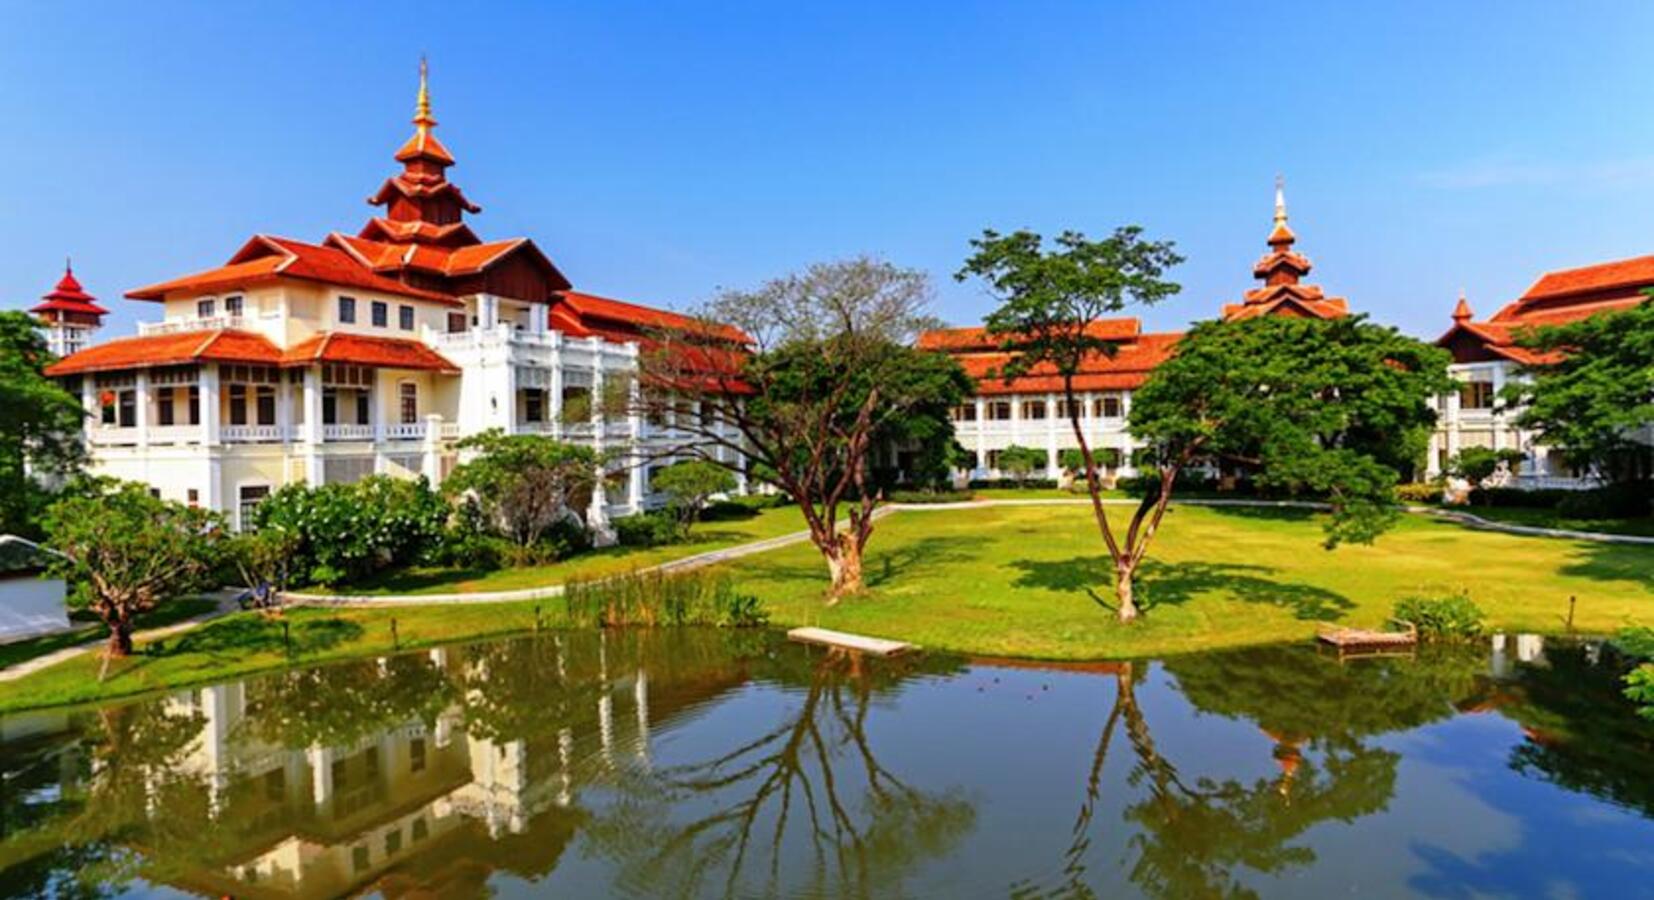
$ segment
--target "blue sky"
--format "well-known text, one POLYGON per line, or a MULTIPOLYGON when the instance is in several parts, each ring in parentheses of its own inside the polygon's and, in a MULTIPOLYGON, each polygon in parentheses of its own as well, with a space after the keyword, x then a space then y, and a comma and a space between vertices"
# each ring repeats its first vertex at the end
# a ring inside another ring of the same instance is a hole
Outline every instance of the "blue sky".
POLYGON ((943 318, 974 324, 990 304, 979 287, 950 279, 980 228, 1105 231, 1127 222, 1179 243, 1183 294, 1146 314, 1151 327, 1179 327, 1240 296, 1268 231, 1274 175, 1284 173, 1298 245, 1317 264, 1311 279, 1382 321, 1434 338, 1462 286, 1481 315, 1515 296, 1543 270, 1654 252, 1654 72, 1646 60, 1654 3, 1291 4, 1065 3, 603 4, 55 4, 0 1, 0 154, 9 175, 0 226, 0 305, 26 307, 51 286, 66 253, 91 291, 117 310, 108 333, 129 333, 135 317, 157 318, 154 306, 118 299, 125 289, 222 263, 250 233, 265 232, 315 240, 333 229, 356 231, 371 212, 362 200, 396 167, 389 156, 408 133, 419 52, 429 52, 439 134, 460 161, 451 175, 485 211, 472 222, 484 239, 530 235, 583 290, 676 307, 816 261, 867 251, 932 273, 943 318))

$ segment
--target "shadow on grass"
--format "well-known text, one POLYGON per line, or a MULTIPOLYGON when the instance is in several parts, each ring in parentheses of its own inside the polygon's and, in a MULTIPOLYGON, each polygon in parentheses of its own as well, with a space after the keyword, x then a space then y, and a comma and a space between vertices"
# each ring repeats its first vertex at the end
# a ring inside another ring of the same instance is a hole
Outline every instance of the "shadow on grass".
MULTIPOLYGON (((979 560, 982 547, 992 542, 989 538, 970 536, 932 536, 909 542, 887 550, 881 549, 876 535, 864 558, 864 584, 870 588, 877 588, 899 578, 923 575, 935 567, 979 560)), ((828 574, 824 558, 813 552, 806 562, 786 562, 769 555, 748 556, 739 562, 741 576, 761 581, 818 583, 823 590, 827 588, 828 574)))
MULTIPOLYGON (((1225 517, 1238 518, 1257 521, 1309 522, 1319 515, 1323 515, 1325 511, 1298 507, 1252 506, 1205 505, 1197 507, 1225 517)), ((1271 500, 1257 500, 1262 503, 1275 502, 1271 500)))
POLYGON ((1560 570, 1562 574, 1602 581, 1634 584, 1654 591, 1654 546, 1647 546, 1590 542, 1582 545, 1580 555, 1560 570))
MULTIPOLYGON (((1285 582, 1269 577, 1279 571, 1268 566, 1202 562, 1166 563, 1146 559, 1140 566, 1135 595, 1141 611, 1147 612, 1159 606, 1184 604, 1200 594, 1217 594, 1248 603, 1266 604, 1290 609, 1298 620, 1334 621, 1357 604, 1339 593, 1315 586, 1285 582)), ((1097 588, 1111 585, 1114 576, 1112 563, 1103 557, 1088 556, 1049 561, 1017 560, 1009 564, 1021 573, 1012 586, 1072 593, 1086 593, 1097 604, 1111 610, 1116 608, 1111 599, 1098 593, 1097 588)))
POLYGON ((232 618, 204 626, 153 650, 149 655, 163 658, 191 654, 200 654, 215 659, 234 659, 260 653, 289 653, 295 657, 321 652, 362 637, 365 632, 360 624, 340 619, 309 619, 297 622, 254 615, 232 618))

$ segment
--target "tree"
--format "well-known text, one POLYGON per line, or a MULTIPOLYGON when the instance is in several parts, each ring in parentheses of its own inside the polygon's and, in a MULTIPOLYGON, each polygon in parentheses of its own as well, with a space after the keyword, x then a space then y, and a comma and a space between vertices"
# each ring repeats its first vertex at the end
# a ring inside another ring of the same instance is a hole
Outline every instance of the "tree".
POLYGON ((84 459, 82 429, 85 413, 78 400, 42 372, 52 358, 33 318, 20 311, 0 311, 0 406, 0 532, 39 536, 37 517, 50 497, 36 477, 66 478, 78 470, 84 459))
POLYGON ((1635 466, 1625 464, 1654 450, 1654 339, 1654 302, 1647 301, 1624 311, 1596 315, 1567 324, 1519 331, 1516 342, 1536 355, 1537 361, 1521 369, 1527 380, 1506 385, 1503 400, 1522 409, 1516 420, 1520 427, 1537 431, 1543 443, 1563 449, 1574 461, 1589 464, 1610 481, 1636 476, 1635 466))
POLYGON ((474 494, 488 520, 519 547, 536 547, 552 526, 574 514, 574 510, 586 502, 596 478, 599 459, 593 450, 535 435, 506 435, 496 428, 462 439, 460 449, 476 451, 476 457, 456 467, 442 485, 448 495, 474 494))
POLYGON ((136 617, 180 595, 207 587, 216 565, 223 524, 216 514, 153 497, 146 486, 130 482, 105 481, 71 492, 48 508, 43 521, 49 546, 62 556, 52 561, 50 569, 75 587, 71 602, 88 607, 110 630, 107 654, 118 658, 132 651, 131 635, 136 617))
POLYGON ((1034 449, 1017 445, 1010 445, 999 452, 997 468, 1010 475, 1021 487, 1036 468, 1043 468, 1046 463, 1046 454, 1034 449))
POLYGON ((863 590, 862 557, 873 528, 878 492, 870 467, 871 453, 920 430, 951 429, 947 412, 967 394, 972 384, 957 363, 946 355, 914 350, 910 341, 935 322, 925 314, 932 290, 924 274, 867 258, 815 265, 747 291, 728 291, 711 302, 690 326, 660 331, 642 358, 641 402, 654 418, 691 396, 702 405, 697 416, 676 415, 673 432, 682 439, 662 449, 658 457, 698 458, 770 484, 797 501, 813 543, 822 554, 830 574, 829 603, 863 590))
POLYGON ((1399 516, 1394 489, 1401 472, 1409 470, 1423 453, 1435 420, 1430 398, 1450 388, 1446 352, 1354 315, 1330 320, 1271 316, 1199 323, 1180 342, 1173 357, 1157 368, 1134 396, 1130 424, 1133 435, 1147 441, 1159 475, 1134 512, 1115 562, 1122 613, 1129 605, 1132 578, 1162 520, 1179 473, 1199 461, 1210 460, 1246 466, 1259 486, 1327 498, 1332 512, 1324 526, 1329 549, 1344 541, 1370 543, 1399 516))
POLYGON ((439 544, 452 511, 448 503, 428 485, 423 477, 412 481, 376 474, 350 484, 335 483, 312 487, 299 482, 284 486, 258 505, 253 516, 257 530, 281 530, 302 537, 294 555, 289 570, 308 583, 333 585, 358 580, 382 569, 408 565, 420 559, 439 544))
POLYGON ((735 475, 726 468, 698 459, 673 464, 659 471, 653 481, 653 488, 667 495, 669 507, 677 517, 682 534, 686 536, 712 496, 733 491, 736 487, 735 475))
POLYGON ((1113 356, 1119 348, 1097 321, 1132 304, 1150 305, 1178 293, 1180 286, 1163 278, 1166 271, 1182 261, 1170 242, 1144 241, 1140 227, 1126 226, 1095 242, 1076 232, 1064 232, 1056 238, 1057 249, 1047 250, 1040 235, 1023 230, 1004 236, 990 230, 971 242, 976 251, 955 276, 959 281, 974 275, 984 280, 1000 304, 985 320, 989 333, 998 336, 1012 357, 1000 373, 1007 382, 1028 374, 1057 375, 1061 380, 1071 427, 1077 443, 1096 524, 1115 565, 1119 619, 1129 622, 1137 614, 1131 595, 1131 576, 1142 554, 1134 542, 1139 533, 1136 520, 1124 544, 1116 538, 1102 502, 1102 484, 1095 457, 1081 423, 1075 380, 1088 363, 1113 356))

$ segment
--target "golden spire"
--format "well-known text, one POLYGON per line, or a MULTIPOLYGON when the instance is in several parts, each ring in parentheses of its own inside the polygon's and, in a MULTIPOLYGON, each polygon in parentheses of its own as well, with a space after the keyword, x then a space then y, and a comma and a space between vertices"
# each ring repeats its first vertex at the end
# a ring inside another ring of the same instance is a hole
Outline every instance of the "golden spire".
POLYGON ((1276 181, 1274 223, 1277 227, 1283 225, 1287 222, 1286 204, 1284 198, 1284 176, 1277 174, 1276 181))
POLYGON ((416 114, 412 121, 418 128, 421 133, 427 133, 431 127, 437 126, 437 122, 432 114, 428 86, 428 67, 426 57, 422 54, 420 61, 420 80, 416 103, 416 114))

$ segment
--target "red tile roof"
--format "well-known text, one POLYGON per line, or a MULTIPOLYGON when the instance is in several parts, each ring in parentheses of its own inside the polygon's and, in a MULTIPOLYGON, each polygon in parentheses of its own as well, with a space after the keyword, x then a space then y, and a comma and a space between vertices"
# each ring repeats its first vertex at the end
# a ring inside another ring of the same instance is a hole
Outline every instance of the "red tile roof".
POLYGON ((1642 290, 1654 286, 1654 256, 1644 256, 1572 269, 1544 273, 1522 296, 1501 308, 1486 322, 1476 323, 1468 319, 1469 306, 1462 301, 1454 313, 1454 325, 1436 343, 1446 346, 1461 334, 1471 335, 1489 354, 1523 364, 1541 364, 1558 358, 1557 354, 1538 354, 1517 345, 1517 336, 1522 329, 1565 324, 1600 314, 1628 309, 1649 300, 1642 290))
POLYGON ((118 370, 203 361, 233 362, 275 365, 281 361, 281 353, 269 340, 258 334, 226 329, 203 332, 189 332, 118 339, 99 344, 73 354, 47 367, 46 375, 58 376, 90 372, 118 370))
POLYGON ((258 235, 251 239, 223 266, 130 291, 126 296, 143 300, 161 300, 171 293, 201 293, 238 289, 285 279, 300 279, 440 302, 450 305, 461 305, 460 301, 451 295, 415 288, 374 273, 341 249, 310 244, 286 238, 258 235))
MULTIPOLYGON (((1178 333, 1144 333, 1120 345, 1116 355, 1095 354, 1088 358, 1074 380, 1075 389, 1084 391, 1107 390, 1128 390, 1140 387, 1154 368, 1169 359, 1182 335, 1178 333)), ((1063 391, 1063 379, 1054 366, 1043 364, 1034 367, 1030 372, 1007 383, 1001 373, 1015 355, 1004 351, 974 352, 949 351, 960 363, 968 375, 978 382, 977 393, 985 395, 1055 392, 1063 391)))
MULTIPOLYGON (((699 330, 705 323, 691 316, 576 291, 561 291, 553 307, 550 321, 554 327, 578 336, 601 335, 609 339, 624 342, 636 342, 650 330, 699 330)), ((715 337, 741 344, 748 344, 752 339, 731 325, 713 325, 715 337)))
POLYGON ((1654 285, 1654 254, 1565 270, 1546 272, 1519 298, 1520 302, 1623 289, 1633 289, 1654 285))
POLYGON ((381 367, 458 373, 458 367, 423 343, 413 340, 385 338, 339 332, 322 332, 293 346, 281 354, 281 363, 286 366, 303 365, 316 362, 330 362, 381 367))
MULTIPOLYGON (((939 329, 921 333, 916 343, 919 349, 950 351, 999 350, 1005 345, 1007 338, 990 335, 986 328, 979 327, 939 329)), ((1123 341, 1137 337, 1142 333, 1140 320, 1134 317, 1127 318, 1101 319, 1087 323, 1086 334, 1093 339, 1108 341, 1123 341)))
POLYGON ((95 298, 85 292, 81 285, 74 276, 71 268, 66 265, 64 274, 52 291, 44 296, 42 302, 31 308, 31 312, 39 313, 49 311, 75 312, 96 315, 106 315, 108 311, 95 302, 95 298))

